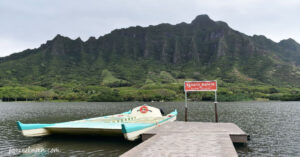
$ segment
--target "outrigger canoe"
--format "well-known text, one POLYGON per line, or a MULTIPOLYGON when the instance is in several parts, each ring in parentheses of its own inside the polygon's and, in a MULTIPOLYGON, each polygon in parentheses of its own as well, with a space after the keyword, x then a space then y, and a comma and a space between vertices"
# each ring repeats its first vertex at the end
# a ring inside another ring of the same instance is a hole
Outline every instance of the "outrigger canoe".
POLYGON ((175 110, 167 115, 165 117, 160 109, 146 105, 142 105, 126 112, 119 114, 112 115, 100 117, 86 119, 67 122, 56 123, 50 124, 24 124, 18 121, 17 122, 18 127, 24 136, 30 137, 43 136, 54 134, 89 134, 112 135, 123 135, 126 139, 131 141, 135 140, 139 138, 141 134, 156 127, 168 122, 175 121, 177 116, 177 111, 175 110))

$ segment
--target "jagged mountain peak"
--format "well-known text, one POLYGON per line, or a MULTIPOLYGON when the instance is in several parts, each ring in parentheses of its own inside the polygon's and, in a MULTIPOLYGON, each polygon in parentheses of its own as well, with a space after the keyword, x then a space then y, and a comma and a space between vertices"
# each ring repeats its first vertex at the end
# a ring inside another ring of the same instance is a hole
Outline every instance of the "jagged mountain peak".
POLYGON ((73 40, 68 37, 60 35, 62 34, 57 34, 52 40, 54 41, 59 40, 73 40))
POLYGON ((86 41, 88 42, 89 41, 93 41, 97 40, 96 37, 93 36, 89 37, 90 38, 86 41))
POLYGON ((299 43, 293 39, 291 38, 287 38, 289 39, 284 39, 279 42, 280 43, 285 43, 294 44, 298 44, 299 46, 299 43))
POLYGON ((190 23, 196 25, 197 25, 201 24, 199 25, 208 24, 215 24, 215 22, 211 19, 210 19, 208 15, 204 14, 203 15, 199 15, 190 23))
POLYGON ((79 37, 74 40, 76 41, 83 42, 81 38, 79 37))
POLYGON ((78 50, 79 52, 81 48, 83 43, 84 43, 81 39, 80 37, 79 37, 74 40, 68 37, 63 36, 59 34, 58 34, 51 40, 47 41, 47 43, 42 45, 41 47, 42 49, 46 49, 46 51, 54 55, 61 55, 78 53, 78 50))
POLYGON ((292 38, 288 38, 290 39, 281 40, 279 43, 280 46, 284 48, 289 50, 294 51, 299 54, 300 54, 300 44, 293 39, 292 38))

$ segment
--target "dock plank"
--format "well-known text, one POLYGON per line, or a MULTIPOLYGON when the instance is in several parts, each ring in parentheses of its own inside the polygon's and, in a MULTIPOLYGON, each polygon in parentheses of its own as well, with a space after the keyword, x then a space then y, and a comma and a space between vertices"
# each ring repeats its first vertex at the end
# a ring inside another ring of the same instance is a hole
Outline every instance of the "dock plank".
POLYGON ((239 127, 232 123, 215 123, 193 122, 183 122, 177 121, 175 122, 171 122, 153 129, 149 131, 142 135, 143 140, 146 140, 140 144, 132 149, 121 155, 121 157, 132 157, 136 156, 145 157, 160 156, 164 157, 177 156, 200 157, 202 156, 209 157, 236 157, 238 156, 233 145, 232 136, 238 135, 242 137, 243 141, 247 138, 247 134, 239 128, 239 127))

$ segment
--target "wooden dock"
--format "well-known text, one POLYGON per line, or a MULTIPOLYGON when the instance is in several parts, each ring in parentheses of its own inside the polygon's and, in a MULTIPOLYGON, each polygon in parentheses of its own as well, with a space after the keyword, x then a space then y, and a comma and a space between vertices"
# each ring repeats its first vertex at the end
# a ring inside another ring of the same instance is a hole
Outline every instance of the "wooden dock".
POLYGON ((133 157, 137 156, 142 157, 149 157, 153 156, 158 157, 171 157, 175 156, 179 157, 183 156, 187 157, 238 157, 237 153, 232 143, 247 143, 248 135, 243 131, 239 127, 232 123, 217 123, 195 122, 185 122, 177 121, 165 124, 150 131, 146 133, 142 134, 142 138, 143 142, 130 150, 121 155, 121 157, 133 157))

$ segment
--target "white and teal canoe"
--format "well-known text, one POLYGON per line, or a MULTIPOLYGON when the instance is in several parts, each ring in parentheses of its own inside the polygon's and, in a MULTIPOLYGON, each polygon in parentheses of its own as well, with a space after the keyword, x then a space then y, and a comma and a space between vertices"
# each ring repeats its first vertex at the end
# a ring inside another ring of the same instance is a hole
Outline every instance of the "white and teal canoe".
POLYGON ((54 134, 89 134, 112 135, 121 135, 123 134, 126 139, 132 141, 140 137, 141 134, 156 127, 168 122, 176 120, 177 114, 176 110, 172 112, 165 116, 163 116, 160 109, 150 106, 144 105, 135 108, 129 111, 124 113, 106 116, 73 121, 49 124, 24 124, 18 121, 17 124, 19 129, 24 136, 33 137, 40 136, 44 136, 54 134))

